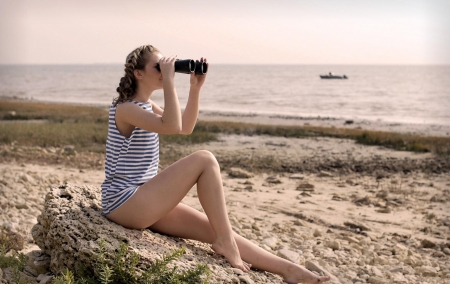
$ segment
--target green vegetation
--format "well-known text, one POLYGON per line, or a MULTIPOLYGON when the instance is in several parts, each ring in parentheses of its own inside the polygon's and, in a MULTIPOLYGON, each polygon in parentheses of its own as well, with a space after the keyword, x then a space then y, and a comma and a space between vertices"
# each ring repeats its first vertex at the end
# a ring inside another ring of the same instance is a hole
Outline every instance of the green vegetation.
POLYGON ((171 254, 162 256, 162 259, 158 260, 142 271, 139 256, 136 252, 131 253, 125 243, 122 243, 111 259, 107 254, 104 240, 100 240, 98 253, 93 266, 95 270, 88 273, 86 269, 80 268, 77 271, 77 275, 67 269, 60 275, 54 278, 53 284, 78 284, 85 283, 114 284, 118 283, 169 284, 186 284, 201 283, 205 284, 209 283, 209 278, 210 272, 207 266, 203 264, 197 266, 193 269, 179 272, 176 266, 169 268, 170 262, 179 258, 185 254, 185 248, 174 250, 171 254))
MULTIPOLYGON (((73 145, 77 151, 88 151, 100 153, 104 153, 107 133, 108 114, 106 108, 102 108, 86 106, 2 100, 0 104, 0 144, 9 144, 14 143, 21 146, 62 147, 69 145, 73 145), (26 120, 31 123, 16 122, 26 120)), ((326 137, 352 139, 364 145, 375 145, 400 150, 418 152, 431 152, 441 155, 450 155, 450 137, 424 137, 416 135, 354 129, 329 127, 265 125, 233 122, 199 121, 191 135, 160 135, 160 142, 162 146, 170 144, 180 144, 185 145, 217 141, 217 134, 260 135, 278 136, 291 138, 314 137, 326 137)))
POLYGON ((23 248, 23 244, 24 240, 21 236, 15 233, 1 229, 0 232, 0 269, 6 268, 10 268, 11 273, 12 277, 13 283, 24 284, 28 282, 22 278, 21 273, 24 269, 27 260, 26 256, 22 253, 17 253, 17 251, 23 248))

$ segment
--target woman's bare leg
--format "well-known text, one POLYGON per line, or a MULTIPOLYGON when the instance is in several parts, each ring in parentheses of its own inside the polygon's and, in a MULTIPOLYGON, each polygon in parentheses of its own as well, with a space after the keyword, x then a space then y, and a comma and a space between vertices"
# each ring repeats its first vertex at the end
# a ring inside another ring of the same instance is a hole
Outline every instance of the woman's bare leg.
MULTIPOLYGON (((245 261, 252 264, 252 267, 277 274, 283 277, 284 281, 288 283, 322 283, 329 280, 330 276, 324 277, 318 276, 301 266, 276 256, 259 247, 252 242, 244 238, 233 232, 237 244, 242 258, 245 261)), ((180 203, 169 213, 150 227, 150 229, 166 234, 183 238, 192 239, 208 243, 213 243, 216 237, 213 229, 206 215, 186 205, 180 203)))
POLYGON ((199 199, 208 218, 215 234, 215 238, 212 244, 214 250, 218 253, 225 256, 232 266, 248 271, 250 266, 242 261, 227 214, 219 166, 214 156, 209 151, 198 151, 176 162, 158 174, 139 188, 133 196, 126 202, 107 216, 110 220, 129 228, 145 228, 150 226, 172 211, 196 183, 199 199))

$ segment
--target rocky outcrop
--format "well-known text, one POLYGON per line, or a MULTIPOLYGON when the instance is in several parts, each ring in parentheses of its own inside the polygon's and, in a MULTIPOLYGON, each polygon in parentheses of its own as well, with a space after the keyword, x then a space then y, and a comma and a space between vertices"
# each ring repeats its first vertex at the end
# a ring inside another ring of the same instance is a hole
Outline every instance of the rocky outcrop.
MULTIPOLYGON (((135 230, 127 229, 110 221, 101 214, 101 192, 99 186, 66 184, 62 186, 55 187, 46 195, 44 209, 38 219, 38 223, 32 228, 32 236, 36 243, 43 251, 50 256, 50 270, 55 274, 62 272, 66 267, 73 271, 78 265, 91 266, 101 239, 105 240, 107 251, 111 253, 120 246, 121 241, 127 243, 131 249, 139 255, 142 262, 151 262, 164 254, 170 253, 172 249, 186 247, 186 254, 173 263, 181 270, 192 268, 198 264, 207 263, 212 273, 211 283, 227 283, 238 282, 239 277, 223 257, 214 253, 209 245, 194 241, 181 239, 162 235, 146 230, 135 230)), ((283 283, 280 277, 271 274, 252 271, 248 274, 250 279, 258 283, 283 283)))

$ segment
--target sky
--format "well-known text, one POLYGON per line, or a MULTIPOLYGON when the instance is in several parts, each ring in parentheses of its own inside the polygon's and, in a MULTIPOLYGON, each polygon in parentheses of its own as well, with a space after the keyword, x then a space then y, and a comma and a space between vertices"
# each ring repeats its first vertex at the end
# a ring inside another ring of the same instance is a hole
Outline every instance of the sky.
POLYGON ((79 0, 75 1, 53 0, 0 0, 0 64, 109 64, 124 63, 127 54, 140 45, 151 44, 157 47, 165 56, 176 55, 180 58, 190 58, 197 59, 204 55, 210 63, 225 64, 340 64, 395 65, 450 64, 450 0, 307 0, 189 0, 145 0, 79 0))

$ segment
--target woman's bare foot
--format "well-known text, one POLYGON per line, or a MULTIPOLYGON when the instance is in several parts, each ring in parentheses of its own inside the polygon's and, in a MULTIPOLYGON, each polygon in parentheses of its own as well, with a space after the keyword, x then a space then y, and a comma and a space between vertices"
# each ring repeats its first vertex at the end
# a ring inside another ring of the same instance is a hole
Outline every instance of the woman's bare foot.
POLYGON ((231 266, 240 269, 245 272, 250 271, 251 264, 247 264, 241 259, 238 247, 233 237, 229 240, 217 239, 212 243, 212 249, 217 253, 224 256, 227 259, 231 266))
POLYGON ((282 275, 281 275, 286 283, 292 284, 303 283, 322 283, 330 280, 331 276, 319 276, 310 271, 303 267, 295 264, 294 264, 288 268, 286 273, 282 275))

